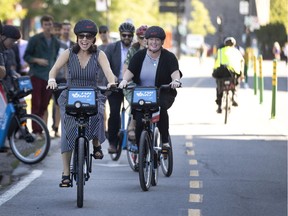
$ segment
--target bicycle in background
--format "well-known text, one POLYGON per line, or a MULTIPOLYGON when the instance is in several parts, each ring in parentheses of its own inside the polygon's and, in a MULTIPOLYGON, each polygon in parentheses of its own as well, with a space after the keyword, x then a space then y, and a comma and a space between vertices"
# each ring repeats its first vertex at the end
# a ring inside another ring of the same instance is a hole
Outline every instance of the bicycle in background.
POLYGON ((26 102, 23 97, 30 95, 32 91, 32 86, 31 81, 29 76, 23 76, 17 78, 11 77, 12 87, 8 88, 7 84, 2 79, 0 82, 4 88, 5 93, 6 91, 7 102, 6 111, 9 110, 12 118, 8 119, 7 112, 4 116, 4 120, 2 123, 2 127, 0 131, 0 137, 4 140, 3 143, 4 143, 6 137, 8 138, 10 147, 12 152, 18 160, 26 164, 34 164, 38 163, 44 159, 48 153, 50 148, 50 136, 47 127, 42 119, 38 116, 34 114, 27 114, 26 110, 27 106, 26 102), (38 128, 43 132, 37 136, 37 134, 33 133, 32 125, 38 128))
POLYGON ((225 111, 224 119, 224 123, 226 124, 228 120, 228 115, 231 111, 231 109, 233 101, 233 91, 235 90, 236 82, 235 78, 231 77, 227 78, 225 78, 217 79, 218 85, 218 87, 221 93, 223 93, 222 102, 223 108, 225 111))

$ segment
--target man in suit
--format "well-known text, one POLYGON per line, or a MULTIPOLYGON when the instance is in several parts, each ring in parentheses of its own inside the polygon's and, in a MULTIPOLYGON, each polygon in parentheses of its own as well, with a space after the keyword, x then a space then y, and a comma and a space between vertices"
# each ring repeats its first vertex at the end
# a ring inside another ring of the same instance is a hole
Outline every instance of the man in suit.
MULTIPOLYGON (((126 58, 127 53, 132 43, 135 30, 134 25, 128 22, 124 22, 119 26, 120 40, 110 44, 106 47, 105 52, 110 64, 112 70, 117 79, 117 82, 121 83, 123 76, 123 70, 122 72, 124 61, 126 58)), ((117 152, 116 144, 117 146, 117 135, 120 128, 120 124, 121 120, 120 113, 121 104, 124 96, 122 91, 117 92, 113 92, 108 96, 108 100, 110 108, 110 115, 108 121, 108 136, 109 144, 108 153, 112 154, 117 152)))

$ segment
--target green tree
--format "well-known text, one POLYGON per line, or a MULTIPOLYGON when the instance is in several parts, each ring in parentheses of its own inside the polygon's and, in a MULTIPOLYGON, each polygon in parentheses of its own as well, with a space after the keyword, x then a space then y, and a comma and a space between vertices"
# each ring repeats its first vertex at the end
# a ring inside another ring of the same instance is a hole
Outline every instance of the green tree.
POLYGON ((1 6, 0 15, 0 20, 4 20, 15 19, 21 19, 25 16, 27 11, 26 10, 21 8, 19 4, 21 0, 0 0, 0 8, 1 6))
POLYGON ((271 24, 276 23, 281 23, 285 26, 287 34, 288 32, 288 1, 286 0, 270 0, 270 22, 271 24))
POLYGON ((205 36, 208 34, 213 34, 217 31, 216 30, 212 23, 210 19, 209 13, 205 6, 201 1, 197 0, 191 0, 192 11, 191 14, 191 21, 188 22, 188 31, 191 33, 195 34, 199 34, 205 36))

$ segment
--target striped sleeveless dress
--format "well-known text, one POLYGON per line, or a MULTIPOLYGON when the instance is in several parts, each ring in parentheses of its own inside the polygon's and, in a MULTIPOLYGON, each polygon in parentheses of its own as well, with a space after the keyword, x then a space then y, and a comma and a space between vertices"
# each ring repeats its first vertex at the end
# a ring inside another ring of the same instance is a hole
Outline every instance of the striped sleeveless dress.
MULTIPOLYGON (((73 53, 70 47, 70 52, 69 59, 67 65, 68 70, 67 79, 67 85, 70 86, 97 87, 97 75, 100 68, 97 61, 99 53, 99 50, 95 53, 92 54, 85 68, 81 68, 77 54, 73 53)), ((65 108, 67 101, 67 90, 65 90, 59 95, 58 102, 60 107, 61 121, 61 153, 74 150, 74 142, 78 134, 78 129, 75 117, 67 115, 65 112, 65 108)), ((89 118, 89 122, 86 128, 86 135, 90 141, 95 138, 98 138, 99 142, 102 143, 106 140, 104 128, 104 115, 105 103, 106 97, 99 92, 97 92, 97 96, 98 114, 89 118)))

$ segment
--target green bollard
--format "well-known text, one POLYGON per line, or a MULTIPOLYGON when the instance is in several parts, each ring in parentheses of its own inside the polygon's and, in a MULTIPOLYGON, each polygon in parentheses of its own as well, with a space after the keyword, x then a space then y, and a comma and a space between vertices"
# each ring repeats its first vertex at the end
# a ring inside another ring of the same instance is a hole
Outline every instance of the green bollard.
POLYGON ((274 60, 273 63, 273 68, 272 85, 272 103, 271 114, 271 118, 275 118, 276 114, 276 99, 277 83, 277 60, 274 60))
POLYGON ((254 95, 257 95, 257 70, 256 66, 257 66, 256 56, 253 56, 253 63, 254 77, 253 79, 254 83, 254 95))
POLYGON ((259 85, 259 103, 262 104, 263 102, 263 91, 264 87, 263 84, 264 86, 263 78, 263 74, 262 70, 263 58, 261 54, 259 57, 259 83, 258 81, 259 85))

